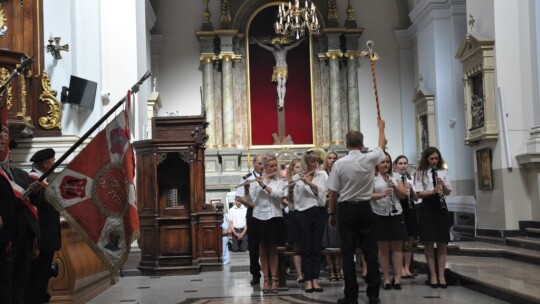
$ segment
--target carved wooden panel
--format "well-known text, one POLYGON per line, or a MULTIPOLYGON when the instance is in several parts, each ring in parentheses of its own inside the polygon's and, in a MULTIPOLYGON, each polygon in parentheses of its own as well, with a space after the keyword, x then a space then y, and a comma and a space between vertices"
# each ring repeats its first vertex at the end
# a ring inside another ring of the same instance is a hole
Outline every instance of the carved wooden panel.
POLYGON ((61 106, 56 97, 57 92, 50 87, 48 77, 44 71, 45 38, 43 36, 43 0, 34 0, 32 1, 0 1, 0 8, 4 13, 7 29, 4 36, 0 40, 0 65, 13 64, 13 59, 5 61, 6 57, 12 57, 13 53, 17 54, 15 61, 19 63, 22 55, 33 57, 33 62, 28 71, 12 82, 13 86, 17 88, 12 97, 12 104, 8 119, 10 130, 11 138, 34 136, 59 136, 61 127, 61 106))

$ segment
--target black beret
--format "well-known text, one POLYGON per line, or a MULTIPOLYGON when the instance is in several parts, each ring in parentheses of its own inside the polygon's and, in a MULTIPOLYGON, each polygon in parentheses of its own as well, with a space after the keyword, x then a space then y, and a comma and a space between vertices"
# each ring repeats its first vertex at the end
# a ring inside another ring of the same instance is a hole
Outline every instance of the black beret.
POLYGON ((43 149, 38 151, 31 157, 30 162, 40 162, 46 160, 50 158, 54 158, 55 154, 55 153, 54 149, 50 148, 46 148, 48 149, 43 149))

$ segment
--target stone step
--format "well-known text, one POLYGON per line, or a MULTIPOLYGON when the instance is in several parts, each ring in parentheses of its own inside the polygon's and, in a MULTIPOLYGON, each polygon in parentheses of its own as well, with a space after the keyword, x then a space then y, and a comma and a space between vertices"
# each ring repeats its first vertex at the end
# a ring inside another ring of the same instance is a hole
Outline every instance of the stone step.
POLYGON ((531 228, 525 228, 526 235, 528 236, 540 238, 540 228, 535 228, 529 227, 531 228))
POLYGON ((474 241, 475 242, 458 242, 453 244, 459 248, 459 250, 449 250, 447 255, 464 256, 489 257, 504 258, 531 264, 540 265, 540 251, 536 250, 506 245, 474 241))
MULTIPOLYGON (((540 280, 536 279, 536 274, 540 269, 540 265, 533 265, 503 258, 472 256, 461 256, 449 255, 447 258, 447 267, 451 273, 457 275, 460 285, 471 289, 511 303, 540 303, 540 280)), ((425 265, 425 257, 420 254, 415 254, 414 258, 417 263, 425 265)))
POLYGON ((505 239, 507 244, 509 245, 518 247, 523 248, 531 249, 540 251, 540 238, 530 237, 526 236, 524 237, 506 237, 505 239))

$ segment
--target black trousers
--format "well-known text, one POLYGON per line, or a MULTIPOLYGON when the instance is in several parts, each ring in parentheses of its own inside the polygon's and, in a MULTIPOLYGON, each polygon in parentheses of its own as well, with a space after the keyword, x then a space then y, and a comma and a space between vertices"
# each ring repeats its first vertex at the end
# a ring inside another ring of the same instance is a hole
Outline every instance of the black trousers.
POLYGON ((47 292, 48 285, 51 273, 51 267, 54 255, 54 250, 46 250, 40 249, 40 253, 37 259, 32 260, 30 270, 31 275, 25 292, 25 303, 30 304, 38 303, 42 303, 44 299, 47 292))
POLYGON ((13 285, 12 287, 13 279, 13 262, 11 258, 10 254, 8 254, 8 248, 7 244, 0 244, 0 303, 4 303, 11 304, 13 301, 12 297, 12 293, 13 285))
MULTIPOLYGON (((248 248, 248 243, 249 238, 248 233, 245 234, 243 238, 239 240, 233 233, 232 238, 232 251, 235 252, 245 252, 248 248)), ((236 233, 240 233, 245 229, 243 228, 232 228, 234 229, 236 233)))
POLYGON ((378 298, 381 281, 378 260, 378 250, 377 243, 373 235, 372 223, 373 219, 373 212, 369 201, 362 201, 358 202, 339 202, 337 210, 337 219, 338 231, 340 239, 340 246, 343 262, 343 270, 345 287, 344 292, 345 298, 352 300, 357 300, 359 287, 357 280, 356 267, 354 260, 357 244, 361 247, 368 269, 365 281, 367 285, 366 291, 368 298, 378 298))
POLYGON ((249 241, 248 243, 248 247, 250 262, 250 272, 253 277, 257 278, 261 277, 260 271, 261 267, 259 263, 259 255, 260 257, 259 248, 259 240, 258 236, 254 233, 253 224, 253 208, 248 208, 246 215, 246 221, 248 229, 247 233, 249 241))
POLYGON ((301 255, 303 278, 308 281, 310 280, 319 279, 320 274, 322 250, 322 241, 325 225, 326 213, 324 208, 313 207, 303 211, 295 211, 295 227, 297 230, 297 235, 301 237, 296 239, 300 249, 301 255))

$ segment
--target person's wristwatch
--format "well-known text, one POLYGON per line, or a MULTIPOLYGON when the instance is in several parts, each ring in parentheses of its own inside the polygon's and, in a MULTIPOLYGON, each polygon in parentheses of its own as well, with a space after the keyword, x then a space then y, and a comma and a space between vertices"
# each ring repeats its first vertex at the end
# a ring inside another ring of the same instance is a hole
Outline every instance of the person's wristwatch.
POLYGON ((262 187, 263 190, 265 190, 267 186, 265 183, 262 187))

